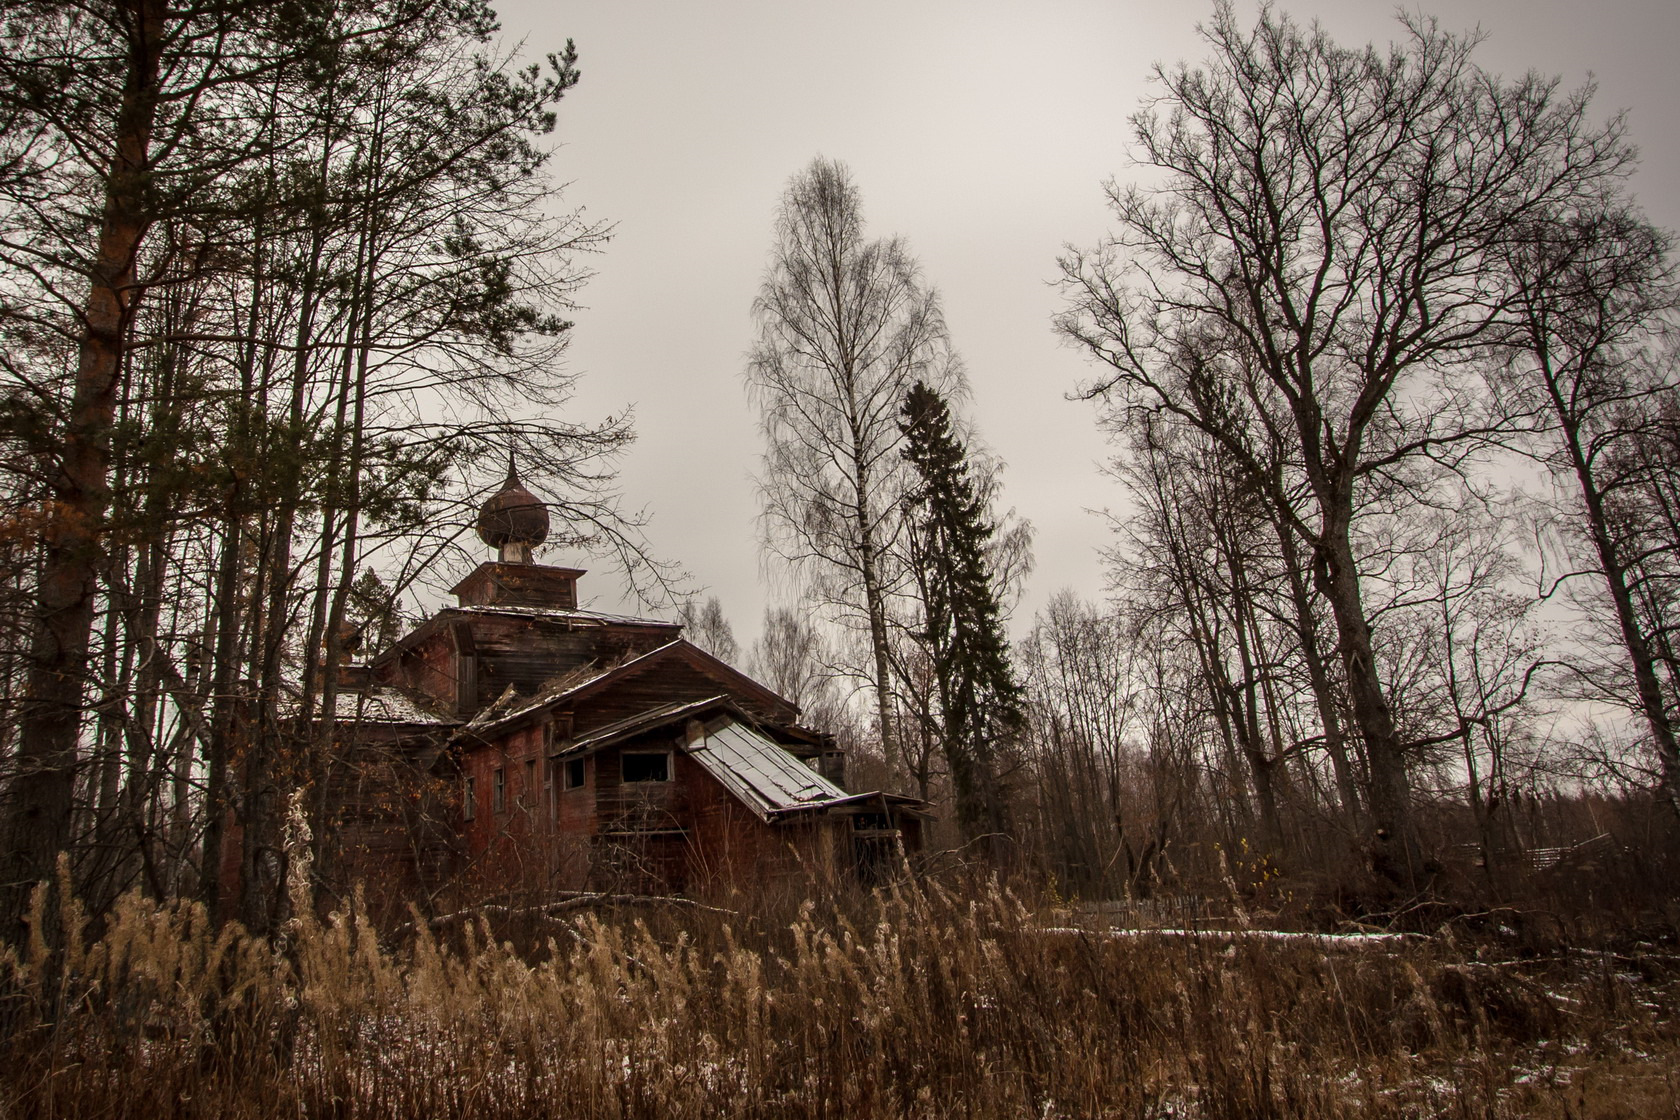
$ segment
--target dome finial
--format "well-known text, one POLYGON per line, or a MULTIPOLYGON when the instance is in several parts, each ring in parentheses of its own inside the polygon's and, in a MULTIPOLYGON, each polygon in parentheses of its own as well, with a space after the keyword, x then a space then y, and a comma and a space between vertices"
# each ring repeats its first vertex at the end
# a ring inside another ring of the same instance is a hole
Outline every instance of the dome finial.
POLYGON ((476 529, 482 541, 498 550, 498 559, 504 563, 533 564, 532 551, 546 539, 550 524, 549 515, 545 504, 524 487, 518 476, 513 452, 510 448, 508 475, 501 490, 486 501, 477 518, 476 529))

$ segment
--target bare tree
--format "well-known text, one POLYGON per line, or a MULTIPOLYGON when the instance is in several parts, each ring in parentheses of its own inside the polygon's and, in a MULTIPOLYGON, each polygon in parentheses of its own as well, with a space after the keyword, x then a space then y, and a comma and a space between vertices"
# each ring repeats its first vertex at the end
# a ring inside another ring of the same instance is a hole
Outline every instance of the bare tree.
POLYGON ((1060 877, 1079 890, 1133 886, 1136 872, 1148 858, 1152 838, 1139 836, 1129 819, 1132 806, 1128 781, 1136 752, 1133 727, 1141 687, 1134 675, 1136 654, 1119 614, 1082 601, 1066 590, 1054 594, 1017 650, 1028 700, 1029 737, 1042 847, 1060 877))
POLYGON ((717 596, 708 596, 703 606, 697 606, 697 598, 691 597, 682 601, 679 607, 680 619, 684 627, 684 638, 724 661, 734 663, 739 657, 740 649, 717 596))
POLYGON ((1348 49, 1267 9, 1247 31, 1226 3, 1203 32, 1212 54, 1205 67, 1157 71, 1158 97, 1132 120, 1142 163, 1164 173, 1159 189, 1110 187, 1121 233, 1094 253, 1073 252, 1062 262, 1071 305, 1061 328, 1110 369, 1090 391, 1117 404, 1167 409, 1210 434, 1291 517, 1309 551, 1315 586, 1330 606, 1353 721, 1366 749, 1373 863, 1399 885, 1416 886, 1426 873, 1412 815, 1407 752, 1381 673, 1359 556, 1357 519, 1375 489, 1421 494, 1511 421, 1468 371, 1512 319, 1497 257, 1536 212, 1595 192, 1627 173, 1631 154, 1618 123, 1597 127, 1588 118, 1588 92, 1560 95, 1555 82, 1530 75, 1509 83, 1480 70, 1470 60, 1476 41, 1409 18, 1404 42, 1388 50, 1348 49), (1293 469, 1280 481, 1258 448, 1286 448, 1293 469), (1309 498, 1299 507, 1278 491, 1298 479, 1309 498))
POLYGON ((754 676, 780 695, 797 704, 810 720, 811 713, 831 701, 836 673, 828 646, 816 625, 793 607, 766 607, 760 637, 753 642, 747 664, 754 676))
POLYGON ((746 374, 748 390, 759 409, 766 447, 759 485, 765 546, 804 579, 812 599, 868 634, 869 678, 884 746, 893 741, 888 604, 900 578, 893 557, 899 499, 906 486, 897 410, 910 386, 922 380, 945 396, 960 395, 965 384, 961 368, 950 347, 937 295, 923 284, 917 266, 901 239, 866 240, 860 195, 844 165, 820 158, 791 180, 780 206, 771 263, 754 308, 760 332, 746 374))
POLYGON ((1596 576, 1609 601, 1612 629, 1625 657, 1626 673, 1598 692, 1602 700, 1631 695, 1650 735, 1668 805, 1680 816, 1680 697, 1664 688, 1659 669, 1676 625, 1669 612, 1680 534, 1674 533, 1672 449, 1660 450, 1665 417, 1680 408, 1680 388, 1672 355, 1660 352, 1658 336, 1674 306, 1673 274, 1667 259, 1668 238, 1645 222, 1627 200, 1611 195, 1582 208, 1537 216, 1528 226, 1529 236, 1513 244, 1508 257, 1515 291, 1518 375, 1553 423, 1541 446, 1556 474, 1570 481, 1580 503, 1577 539, 1584 537, 1592 556, 1583 575, 1596 576))

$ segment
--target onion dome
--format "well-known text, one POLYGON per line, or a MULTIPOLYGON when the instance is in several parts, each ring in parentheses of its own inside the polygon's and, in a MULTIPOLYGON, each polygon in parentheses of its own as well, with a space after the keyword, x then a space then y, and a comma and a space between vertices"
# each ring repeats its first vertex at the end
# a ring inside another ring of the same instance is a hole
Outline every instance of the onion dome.
POLYGON ((501 490, 489 498, 481 508, 476 524, 477 533, 485 543, 498 550, 502 561, 531 563, 531 549, 545 542, 550 526, 550 518, 545 504, 522 485, 510 453, 508 474, 501 490))

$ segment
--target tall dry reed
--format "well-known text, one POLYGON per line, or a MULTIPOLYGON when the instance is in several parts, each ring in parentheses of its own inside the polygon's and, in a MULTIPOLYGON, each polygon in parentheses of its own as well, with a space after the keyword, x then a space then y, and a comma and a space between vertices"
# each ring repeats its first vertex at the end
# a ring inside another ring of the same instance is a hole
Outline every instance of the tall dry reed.
POLYGON ((439 939, 425 928, 392 946, 356 915, 295 923, 277 944, 211 925, 201 909, 125 899, 97 933, 70 904, 59 917, 69 935, 62 957, 36 946, 0 960, 5 1032, 0 1083, 6 1116, 427 1117, 1165 1117, 1674 1116, 1680 1088, 1674 962, 1655 953, 1490 960, 1440 939, 1351 943, 1070 929, 997 887, 965 893, 907 887, 884 895, 731 915, 701 909, 573 914, 518 950, 481 922, 439 939))

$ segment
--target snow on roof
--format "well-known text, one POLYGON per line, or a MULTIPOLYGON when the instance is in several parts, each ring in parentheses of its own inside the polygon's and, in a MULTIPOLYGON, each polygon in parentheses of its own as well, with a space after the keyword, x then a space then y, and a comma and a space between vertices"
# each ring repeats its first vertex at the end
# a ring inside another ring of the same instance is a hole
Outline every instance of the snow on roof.
POLYGON ((553 703, 582 687, 610 674, 614 669, 601 669, 591 664, 565 672, 547 682, 533 695, 526 696, 514 691, 511 686, 500 696, 475 714, 464 726, 479 732, 529 714, 553 703))
POLYGON ((680 629, 682 624, 662 620, 577 609, 543 607, 511 604, 493 604, 489 605, 466 605, 446 607, 440 613, 468 613, 554 619, 604 624, 634 625, 674 629, 680 629))
POLYGON ((808 767, 779 744, 750 727, 733 719, 715 728, 708 725, 704 737, 689 744, 688 753, 729 790, 762 817, 852 800, 843 790, 808 767))
POLYGON ((456 725, 459 721, 441 717, 405 693, 392 689, 361 691, 343 689, 336 694, 335 719, 339 722, 405 724, 456 725))

